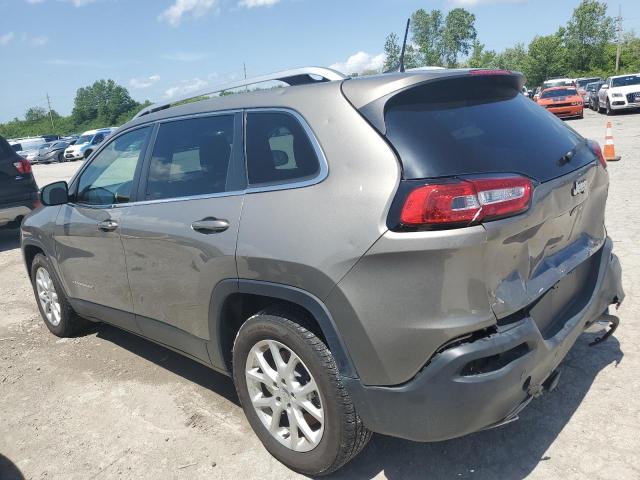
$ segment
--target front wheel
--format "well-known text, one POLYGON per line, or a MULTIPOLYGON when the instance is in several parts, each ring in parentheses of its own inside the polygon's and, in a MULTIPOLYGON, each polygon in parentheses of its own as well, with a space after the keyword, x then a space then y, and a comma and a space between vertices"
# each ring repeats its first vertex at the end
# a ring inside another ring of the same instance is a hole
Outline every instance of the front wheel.
POLYGON ((613 115, 614 113, 613 109, 611 107, 610 102, 607 98, 606 107, 606 115, 609 116, 613 115))
POLYGON ((32 284, 39 310, 48 329, 55 335, 59 337, 71 337, 86 329, 90 322, 80 317, 73 311, 54 274, 48 258, 42 254, 36 254, 31 267, 31 276, 32 284))
POLYGON ((326 475, 338 469, 361 451, 370 439, 371 433, 362 423, 347 392, 341 382, 333 356, 323 341, 297 321, 292 315, 264 311, 252 317, 240 328, 233 348, 233 376, 238 395, 248 421, 267 450, 278 460, 295 471, 309 475, 326 475))

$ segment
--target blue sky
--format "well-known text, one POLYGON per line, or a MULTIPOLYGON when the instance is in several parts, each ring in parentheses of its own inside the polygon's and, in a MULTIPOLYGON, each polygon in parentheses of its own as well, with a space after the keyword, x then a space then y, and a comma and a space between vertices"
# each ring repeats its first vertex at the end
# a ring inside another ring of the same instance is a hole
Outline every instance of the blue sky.
MULTIPOLYGON (((384 38, 391 30, 401 34, 407 16, 418 8, 447 10, 456 6, 463 6, 476 14, 479 39, 489 48, 499 50, 519 42, 527 42, 537 34, 549 34, 568 19, 580 0, 152 0, 0 0, 0 60, 3 67, 0 76, 0 122, 22 116, 29 106, 46 106, 46 93, 50 95, 53 108, 65 115, 71 111, 76 90, 102 78, 111 78, 126 86, 136 100, 158 100, 222 83, 242 76, 244 60, 250 76, 298 66, 311 65, 333 66, 350 72, 380 65, 384 38)), ((640 31, 640 14, 637 10, 637 0, 615 0, 610 2, 610 14, 616 15, 618 4, 622 5, 625 29, 640 31)))

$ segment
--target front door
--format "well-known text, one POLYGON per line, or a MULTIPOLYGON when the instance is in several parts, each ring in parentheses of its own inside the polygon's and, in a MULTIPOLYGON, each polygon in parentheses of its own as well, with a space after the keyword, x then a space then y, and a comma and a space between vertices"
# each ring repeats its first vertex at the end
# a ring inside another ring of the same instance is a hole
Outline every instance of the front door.
POLYGON ((242 149, 240 114, 229 113, 203 117, 185 118, 160 123, 151 155, 143 170, 138 202, 133 205, 123 222, 122 236, 126 255, 134 309, 140 327, 145 335, 201 358, 206 357, 203 347, 204 341, 209 339, 208 314, 212 290, 220 280, 237 277, 235 251, 245 183, 242 149))
POLYGON ((125 133, 114 138, 91 160, 71 186, 72 201, 62 207, 56 221, 55 237, 57 258, 65 288, 71 298, 99 306, 131 313, 133 311, 130 290, 127 278, 125 256, 120 232, 135 190, 137 172, 149 138, 151 127, 144 127, 125 133))

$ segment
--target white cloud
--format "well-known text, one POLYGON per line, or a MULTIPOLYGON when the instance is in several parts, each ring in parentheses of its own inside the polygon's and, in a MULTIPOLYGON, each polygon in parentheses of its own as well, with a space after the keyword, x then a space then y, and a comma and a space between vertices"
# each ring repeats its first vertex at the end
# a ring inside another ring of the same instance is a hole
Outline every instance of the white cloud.
POLYGON ((152 75, 148 77, 131 78, 129 82, 129 87, 137 89, 144 89, 150 87, 160 80, 160 75, 152 75))
POLYGON ((8 33, 0 35, 0 46, 2 46, 6 45, 14 39, 15 35, 13 32, 8 32, 8 33))
POLYGON ((81 7, 89 4, 94 2, 96 0, 67 0, 68 2, 72 4, 76 7, 81 7))
POLYGON ((493 4, 523 4, 528 2, 528 0, 449 0, 449 3, 456 6, 465 7, 470 7, 482 5, 493 4))
POLYGON ((174 4, 162 12, 157 18, 161 21, 166 21, 173 26, 178 26, 185 16, 201 17, 217 6, 218 0, 175 0, 174 4))
POLYGON ((48 37, 44 36, 38 36, 30 39, 29 42, 32 46, 37 47, 46 45, 49 41, 48 37))
POLYGON ((164 98, 169 99, 173 98, 177 96, 196 92, 199 90, 203 89, 208 85, 208 81, 198 78, 193 79, 180 82, 180 83, 169 88, 164 92, 164 98))
POLYGON ((357 73, 361 73, 368 70, 380 70, 383 66, 385 57, 384 52, 376 55, 372 55, 363 51, 360 51, 350 56, 345 62, 338 62, 331 65, 330 67, 346 74, 357 73))
POLYGON ((183 62, 193 62, 205 59, 207 56, 207 54, 198 52, 175 52, 171 53, 163 54, 162 58, 169 60, 183 62))
POLYGON ((280 0, 240 0, 239 5, 243 7, 250 8, 266 6, 271 6, 276 4, 280 2, 280 0))

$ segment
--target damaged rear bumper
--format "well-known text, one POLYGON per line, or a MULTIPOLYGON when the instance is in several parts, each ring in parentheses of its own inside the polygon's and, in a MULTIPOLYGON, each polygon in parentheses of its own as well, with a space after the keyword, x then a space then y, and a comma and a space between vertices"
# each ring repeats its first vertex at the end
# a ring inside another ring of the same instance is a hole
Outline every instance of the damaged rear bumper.
POLYGON ((585 328, 594 323, 611 303, 620 303, 624 297, 621 282, 621 269, 618 259, 612 252, 612 242, 608 238, 602 250, 597 279, 589 299, 581 310, 566 321, 562 327, 550 337, 544 338, 534 320, 529 315, 516 322, 498 328, 495 332, 473 341, 462 342, 440 352, 409 382, 394 387, 364 386, 356 379, 343 379, 355 403, 357 410, 367 427, 376 432, 417 441, 438 441, 461 436, 513 420, 532 398, 557 381, 554 371, 585 328))

